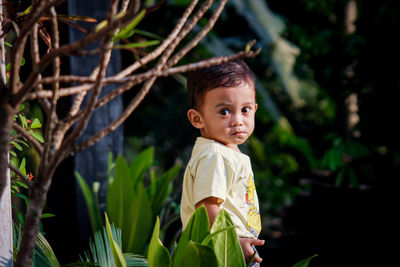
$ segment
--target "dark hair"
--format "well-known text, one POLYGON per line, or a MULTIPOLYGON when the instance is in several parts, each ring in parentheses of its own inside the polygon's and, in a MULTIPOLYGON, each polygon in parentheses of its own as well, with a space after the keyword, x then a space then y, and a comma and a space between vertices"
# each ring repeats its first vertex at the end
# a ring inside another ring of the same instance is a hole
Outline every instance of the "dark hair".
POLYGON ((233 61, 218 65, 200 69, 193 71, 188 74, 187 84, 189 103, 190 108, 198 109, 201 105, 205 94, 209 91, 218 87, 236 87, 244 83, 250 83, 255 89, 255 82, 252 74, 245 62, 240 60, 241 61, 233 61))

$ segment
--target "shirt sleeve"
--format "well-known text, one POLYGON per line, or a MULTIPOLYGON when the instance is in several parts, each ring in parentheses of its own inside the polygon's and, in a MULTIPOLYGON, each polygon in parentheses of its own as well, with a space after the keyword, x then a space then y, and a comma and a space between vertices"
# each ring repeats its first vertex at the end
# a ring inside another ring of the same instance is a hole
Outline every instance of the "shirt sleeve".
POLYGON ((194 179, 193 186, 193 199, 195 204, 206 198, 211 197, 216 197, 225 202, 227 191, 227 185, 232 172, 230 167, 221 155, 216 153, 217 154, 210 154, 200 159, 193 175, 194 179))

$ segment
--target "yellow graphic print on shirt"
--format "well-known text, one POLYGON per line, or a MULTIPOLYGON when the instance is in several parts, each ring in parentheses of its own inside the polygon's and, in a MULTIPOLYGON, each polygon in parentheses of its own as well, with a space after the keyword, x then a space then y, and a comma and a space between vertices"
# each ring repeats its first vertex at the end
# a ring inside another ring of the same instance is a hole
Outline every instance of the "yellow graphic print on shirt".
POLYGON ((254 180, 252 176, 250 176, 247 182, 246 193, 246 202, 248 206, 249 204, 249 209, 247 217, 247 229, 257 238, 261 230, 261 223, 260 214, 258 209, 255 203, 255 198, 256 190, 254 180))

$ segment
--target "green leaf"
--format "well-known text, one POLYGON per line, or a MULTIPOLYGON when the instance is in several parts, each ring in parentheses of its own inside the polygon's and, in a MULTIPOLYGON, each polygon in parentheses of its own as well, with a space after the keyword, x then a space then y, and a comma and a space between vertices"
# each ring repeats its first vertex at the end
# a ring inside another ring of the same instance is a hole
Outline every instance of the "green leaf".
POLYGON ((4 44, 9 47, 12 47, 12 43, 11 45, 10 43, 5 41, 4 44))
POLYGON ((122 156, 118 156, 116 160, 115 167, 115 174, 114 179, 110 182, 108 186, 107 197, 107 208, 109 217, 111 221, 115 223, 117 227, 123 229, 123 225, 124 213, 125 205, 128 205, 132 200, 133 188, 133 184, 130 172, 126 160, 122 156))
POLYGON ((114 42, 119 40, 128 38, 133 34, 133 30, 140 22, 144 17, 145 13, 146 15, 146 11, 147 10, 143 9, 138 14, 128 25, 121 29, 117 35, 115 36, 114 37, 114 42))
POLYGON ((125 49, 132 48, 147 47, 157 45, 161 42, 158 40, 150 40, 152 41, 139 42, 135 43, 123 44, 118 44, 113 46, 114 49, 125 49))
POLYGON ((33 262, 32 266, 49 267, 59 267, 60 265, 50 245, 47 241, 46 239, 41 232, 39 232, 36 239, 35 244, 35 251, 34 256, 32 262, 33 262))
POLYGON ((218 261, 216 256, 212 248, 196 243, 190 240, 186 246, 186 247, 184 252, 185 256, 182 263, 182 266, 198 267, 217 267, 218 265, 218 261))
POLYGON ((154 147, 150 147, 139 154, 131 164, 129 168, 131 172, 132 178, 131 177, 134 186, 137 185, 140 180, 139 178, 143 175, 143 173, 147 170, 153 165, 154 159, 154 147))
POLYGON ((187 245, 190 240, 200 243, 210 234, 210 228, 209 219, 205 207, 202 205, 194 212, 180 238, 177 246, 176 251, 174 254, 173 266, 177 267, 182 266, 182 263, 185 256, 184 252, 187 245))
POLYGON ((13 157, 17 157, 17 153, 16 155, 15 151, 11 150, 9 152, 13 157))
POLYGON ((171 264, 171 257, 167 248, 163 246, 163 245, 159 238, 159 218, 157 217, 152 236, 149 247, 148 254, 148 261, 149 267, 169 267, 171 264))
POLYGON ((180 170, 181 166, 177 165, 171 168, 160 177, 156 180, 156 191, 155 189, 156 194, 151 196, 152 207, 153 213, 158 214, 159 213, 165 201, 171 192, 172 190, 172 181, 178 174, 180 170))
POLYGON ((25 157, 24 157, 21 162, 20 167, 19 165, 19 169, 24 176, 26 176, 26 168, 25 170, 26 161, 25 157))
POLYGON ((42 213, 41 219, 49 218, 57 216, 56 215, 48 213, 44 213, 43 215, 42 213))
POLYGON ((23 149, 17 142, 13 141, 11 141, 11 143, 17 150, 22 151, 23 149))
POLYGON ((93 232, 100 231, 103 227, 101 215, 99 206, 95 202, 93 194, 88 185, 81 175, 77 172, 75 172, 75 176, 82 191, 88 209, 89 215, 90 220, 93 232))
POLYGON ((37 128, 41 128, 42 126, 40 121, 36 118, 35 118, 31 124, 30 128, 33 129, 37 128))
POLYGON ((20 120, 23 128, 26 129, 28 127, 28 123, 25 116, 21 114, 18 114, 20 120))
POLYGON ((145 249, 147 243, 151 235, 154 222, 153 216, 149 200, 146 192, 141 183, 137 190, 137 194, 132 196, 132 201, 124 212, 123 237, 123 244, 126 252, 143 253, 145 249))
POLYGON ((106 212, 105 214, 106 226, 108 237, 109 238, 112 251, 114 258, 114 262, 115 260, 116 267, 126 267, 127 265, 121 250, 117 243, 114 241, 111 230, 109 221, 106 212))
POLYGON ((44 140, 41 134, 33 131, 32 130, 28 131, 32 134, 32 136, 36 138, 39 142, 44 143, 44 140))
POLYGON ((312 259, 318 256, 317 254, 316 254, 312 256, 303 260, 302 260, 291 267, 308 267, 309 263, 311 260, 312 259))
MULTIPOLYGON (((239 266, 246 266, 245 260, 236 232, 234 228, 230 228, 225 231, 223 231, 218 234, 212 237, 212 241, 214 248, 214 250, 218 260, 219 266, 230 266, 234 267, 239 266)), ((233 225, 228 213, 222 209, 218 214, 214 221, 211 231, 211 233, 215 233, 221 229, 229 227, 233 225)))

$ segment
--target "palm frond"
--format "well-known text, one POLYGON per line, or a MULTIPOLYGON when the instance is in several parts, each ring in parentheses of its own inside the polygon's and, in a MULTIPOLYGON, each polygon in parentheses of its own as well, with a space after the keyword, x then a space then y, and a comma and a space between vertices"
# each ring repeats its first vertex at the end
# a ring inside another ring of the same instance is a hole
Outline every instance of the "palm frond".
MULTIPOLYGON (((85 251, 83 255, 80 258, 81 261, 85 263, 91 263, 97 266, 104 267, 114 267, 115 263, 109 239, 105 227, 103 230, 99 231, 94 234, 94 239, 90 241, 89 246, 89 251, 85 251)), ((127 263, 127 266, 148 266, 147 261, 143 256, 135 254, 129 253, 124 253, 123 255, 127 263)), ((119 247, 122 247, 122 243, 121 230, 113 224, 110 225, 112 237, 119 247)))
POLYGON ((38 266, 43 267, 59 267, 60 265, 50 245, 44 236, 41 232, 39 232, 35 243, 35 250, 32 262, 32 266, 34 267, 38 266))

